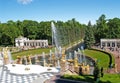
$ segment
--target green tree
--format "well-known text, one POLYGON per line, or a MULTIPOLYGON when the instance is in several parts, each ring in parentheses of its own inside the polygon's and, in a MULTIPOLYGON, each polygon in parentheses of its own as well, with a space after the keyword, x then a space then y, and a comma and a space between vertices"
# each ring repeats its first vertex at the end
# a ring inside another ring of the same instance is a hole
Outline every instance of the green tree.
POLYGON ((43 21, 39 23, 38 26, 37 32, 36 39, 48 39, 49 44, 51 44, 52 38, 51 24, 51 22, 49 21, 43 22, 43 21))
MULTIPOLYGON (((19 21, 19 20, 15 22, 11 20, 10 20, 6 23, 0 23, 0 45, 14 45, 14 39, 19 36, 23 36, 28 38, 31 39, 48 39, 49 44, 51 44, 52 39, 51 22, 51 21, 47 21, 43 22, 43 21, 39 23, 35 21, 31 20, 27 20, 19 21)), ((84 29, 85 25, 80 24, 80 23, 73 18, 74 19, 69 20, 65 22, 59 21, 55 22, 54 19, 52 22, 54 22, 56 27, 58 31, 58 40, 62 46, 67 45, 83 38, 84 36, 84 29)))
POLYGON ((100 69, 97 63, 96 62, 93 73, 94 79, 95 82, 96 80, 96 83, 98 83, 100 79, 100 69))
POLYGON ((21 36, 25 35, 23 33, 23 23, 22 22, 18 20, 16 23, 16 27, 19 29, 20 35, 21 36))
POLYGON ((107 36, 107 32, 106 34, 108 27, 106 21, 107 23, 106 18, 106 17, 103 13, 96 22, 97 24, 96 28, 97 27, 95 35, 96 41, 96 42, 100 42, 101 37, 102 38, 106 38, 107 36))
POLYGON ((38 29, 38 23, 36 21, 28 20, 24 20, 23 23, 23 32, 24 36, 30 38, 31 39, 35 39, 37 35, 38 29))
POLYGON ((109 19, 108 23, 106 24, 108 25, 107 38, 111 38, 109 39, 114 38, 120 38, 120 19, 118 18, 112 18, 114 19, 109 19))
POLYGON ((95 42, 95 40, 93 32, 93 26, 92 26, 90 21, 89 20, 88 25, 86 28, 85 32, 85 36, 84 41, 86 49, 87 48, 91 48, 95 42))
POLYGON ((1 37, 1 44, 4 45, 14 45, 14 40, 17 35, 18 37, 18 32, 17 28, 14 27, 16 26, 14 26, 10 24, 11 25, 3 24, 2 27, 1 32, 2 30, 1 37))

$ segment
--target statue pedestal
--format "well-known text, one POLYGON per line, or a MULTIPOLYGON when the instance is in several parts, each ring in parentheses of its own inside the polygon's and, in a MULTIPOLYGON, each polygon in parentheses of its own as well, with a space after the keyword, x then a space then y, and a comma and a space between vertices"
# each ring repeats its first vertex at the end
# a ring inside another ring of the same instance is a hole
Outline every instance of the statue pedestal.
POLYGON ((61 60, 60 64, 61 68, 61 71, 65 71, 66 69, 66 60, 61 60))
POLYGON ((41 62, 39 60, 35 60, 35 64, 37 65, 41 62))
POLYGON ((74 68, 74 72, 79 73, 79 66, 75 66, 74 68))
POLYGON ((89 74, 90 73, 90 69, 89 65, 85 65, 81 66, 82 68, 83 75, 84 74, 89 74))
POLYGON ((8 58, 4 58, 4 62, 5 66, 7 64, 9 64, 9 59, 8 58))

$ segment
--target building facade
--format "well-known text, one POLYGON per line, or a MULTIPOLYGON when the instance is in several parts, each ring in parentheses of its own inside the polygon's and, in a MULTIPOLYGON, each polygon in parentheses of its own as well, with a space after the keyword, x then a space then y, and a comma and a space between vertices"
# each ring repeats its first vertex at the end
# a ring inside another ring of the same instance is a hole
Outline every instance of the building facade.
POLYGON ((20 36, 21 37, 16 38, 15 41, 15 46, 18 47, 36 47, 40 48, 44 47, 48 47, 48 40, 29 40, 28 38, 20 36))
POLYGON ((101 45, 101 49, 103 47, 107 48, 112 47, 116 48, 120 48, 120 39, 101 39, 100 41, 101 45))

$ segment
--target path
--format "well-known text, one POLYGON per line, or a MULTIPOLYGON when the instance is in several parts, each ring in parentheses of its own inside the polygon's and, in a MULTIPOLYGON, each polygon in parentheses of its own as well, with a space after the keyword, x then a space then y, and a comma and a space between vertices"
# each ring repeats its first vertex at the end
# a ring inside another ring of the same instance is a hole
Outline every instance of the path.
POLYGON ((45 81, 44 83, 90 83, 88 82, 80 81, 76 81, 68 79, 60 79, 60 75, 59 74, 55 76, 54 76, 50 79, 45 81))
POLYGON ((113 55, 115 59, 116 68, 115 72, 116 70, 116 73, 120 73, 120 56, 119 52, 115 50, 116 51, 110 51, 113 55))
POLYGON ((54 74, 55 73, 45 72, 47 73, 35 74, 29 74, 25 75, 27 74, 23 75, 25 74, 20 75, 18 74, 14 74, 10 73, 6 66, 1 66, 0 69, 0 83, 42 83, 46 80, 51 78, 54 74))
MULTIPOLYGON (((120 52, 119 52, 114 49, 114 50, 107 49, 103 49, 107 52, 113 54, 113 56, 115 60, 115 68, 113 68, 108 72, 111 73, 120 73, 120 52), (118 56, 119 56, 119 57, 118 58, 118 56)), ((97 49, 102 50, 102 49, 94 47, 93 48, 97 49)), ((120 49, 118 50, 120 51, 120 49)))
MULTIPOLYGON (((61 79, 60 76, 64 74, 64 72, 61 72, 57 74, 52 77, 44 82, 45 83, 89 83, 87 82, 79 81, 69 80, 65 79, 61 79)), ((94 68, 94 67, 90 67, 90 73, 92 76, 94 68)))

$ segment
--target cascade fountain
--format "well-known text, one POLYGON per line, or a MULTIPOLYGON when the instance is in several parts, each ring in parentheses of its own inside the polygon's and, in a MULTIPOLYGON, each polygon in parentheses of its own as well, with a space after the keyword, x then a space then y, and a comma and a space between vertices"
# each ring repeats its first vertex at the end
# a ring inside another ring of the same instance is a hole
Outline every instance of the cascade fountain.
POLYGON ((69 52, 68 59, 72 59, 72 54, 73 53, 69 52))
POLYGON ((26 56, 24 57, 25 61, 25 65, 28 65, 27 57, 26 56))
POLYGON ((55 57, 57 60, 57 67, 60 68, 60 58, 62 55, 62 49, 59 42, 58 41, 58 34, 56 33, 58 33, 56 28, 53 22, 51 22, 52 34, 52 45, 55 45, 55 51, 54 55, 55 53, 55 57))
POLYGON ((87 65, 86 62, 86 58, 84 54, 84 47, 82 45, 81 48, 83 58, 83 62, 86 66, 87 65))
POLYGON ((49 53, 50 57, 49 60, 51 64, 52 56, 52 50, 50 50, 50 55, 49 53))
POLYGON ((3 57, 1 51, 0 54, 0 66, 3 65, 3 57))
MULTIPOLYGON (((61 65, 61 72, 63 70, 67 70, 64 68, 62 67, 66 67, 66 64, 70 66, 67 68, 68 69, 70 67, 70 70, 74 71, 75 70, 77 72, 79 72, 79 67, 81 66, 83 70, 84 73, 88 72, 87 73, 88 75, 89 71, 89 67, 90 68, 87 62, 88 59, 86 57, 84 53, 84 49, 83 44, 79 49, 78 47, 78 51, 74 51, 75 49, 74 50, 70 50, 70 49, 69 47, 68 52, 67 61, 66 58, 65 52, 63 53, 62 54, 63 48, 62 49, 59 41, 59 37, 61 36, 58 35, 58 31, 55 26, 53 22, 51 22, 52 32, 52 45, 56 46, 55 47, 55 49, 53 55, 53 59, 54 57, 56 61, 55 62, 57 61, 57 67, 60 67, 61 65)), ((71 45, 70 47, 72 48, 71 45)), ((51 57, 51 52, 50 55, 51 57)))
POLYGON ((9 62, 12 63, 12 59, 10 50, 8 50, 8 52, 9 62))
MULTIPOLYGON (((49 57, 48 65, 50 61, 50 64, 51 66, 46 67, 47 63, 46 65, 47 61, 46 58, 47 58, 44 52, 43 52, 41 56, 42 57, 41 60, 39 55, 34 56, 34 58, 28 57, 28 59, 25 55, 25 57, 21 59, 21 62, 25 64, 26 65, 20 64, 16 64, 14 63, 15 66, 11 66, 13 65, 11 64, 7 64, 7 60, 10 63, 12 62, 11 54, 10 51, 6 51, 6 49, 3 49, 4 60, 4 62, 8 65, 4 65, 9 68, 8 69, 10 73, 17 74, 17 76, 20 74, 28 76, 29 75, 38 74, 38 75, 43 73, 52 72, 59 72, 58 68, 59 70, 60 69, 64 71, 70 69, 70 65, 71 67, 71 71, 73 68, 73 71, 78 71, 79 67, 79 63, 87 62, 86 61, 86 59, 84 55, 84 50, 82 46, 80 51, 80 49, 78 49, 78 52, 76 51, 73 52, 75 53, 69 52, 68 59, 71 61, 66 60, 65 49, 63 53, 63 49, 60 44, 58 39, 59 39, 58 33, 55 26, 53 22, 51 23, 52 31, 52 45, 55 45, 55 49, 53 53, 52 51, 54 50, 50 50, 49 57), (40 64, 40 60, 41 61, 43 62, 43 66, 37 64, 40 64), (31 65, 31 60, 35 62, 32 64, 31 65), (35 64, 37 65, 32 65, 35 64), (78 60, 79 58, 79 62, 78 60), (67 63, 67 67, 66 65, 67 63), (55 68, 56 66, 57 68, 55 68), (56 65, 53 65, 54 64, 56 65)), ((82 67, 85 72, 86 72, 86 68, 88 71, 87 71, 89 74, 89 67, 90 66, 86 65, 82 67)), ((3 57, 1 54, 0 56, 0 60, 2 56, 3 57)))
MULTIPOLYGON (((51 50, 50 53, 50 61, 52 57, 52 55, 55 55, 55 62, 57 63, 56 67, 57 65, 57 69, 54 65, 54 67, 50 67, 49 65, 49 67, 45 66, 47 62, 46 58, 48 58, 44 55, 46 54, 43 52, 41 57, 42 57, 41 59, 43 59, 43 66, 37 64, 40 64, 40 58, 39 57, 41 56, 37 55, 35 56, 33 60, 33 57, 28 57, 30 56, 26 57, 26 56, 22 58, 20 56, 19 62, 20 60, 21 64, 16 64, 18 63, 11 64, 12 60, 10 50, 9 52, 7 48, 4 48, 2 53, 3 55, 3 57, 4 61, 3 59, 5 66, 6 67, 8 68, 4 71, 10 71, 8 72, 12 75, 11 76, 15 74, 16 76, 20 76, 24 75, 25 76, 29 76, 29 75, 33 76, 33 74, 37 74, 38 77, 40 74, 46 73, 44 74, 50 73, 54 73, 52 74, 57 73, 61 70, 59 70, 60 66, 60 59, 62 55, 62 49, 59 43, 57 37, 58 39, 57 35, 57 31, 53 23, 53 22, 51 23, 52 29, 52 41, 53 39, 52 44, 53 42, 56 48, 54 53, 53 54, 51 50), (36 65, 31 64, 32 61, 34 61, 36 65)), ((0 57, 2 56, 1 54, 0 57)), ((11 83, 12 79, 10 82, 11 83)))
POLYGON ((79 60, 78 60, 80 64, 83 62, 81 50, 78 48, 78 55, 79 59, 78 57, 79 60))
POLYGON ((35 55, 34 59, 35 57, 35 64, 38 64, 39 63, 38 56, 39 55, 35 55))
POLYGON ((44 52, 42 53, 43 59, 43 66, 45 67, 46 62, 45 61, 45 53, 44 52))
POLYGON ((84 54, 84 49, 82 47, 81 51, 79 47, 78 49, 78 56, 79 54, 78 58, 79 56, 78 60, 79 58, 79 63, 83 63, 86 64, 86 58, 84 54))
POLYGON ((51 22, 52 34, 52 45, 56 45, 54 46, 58 49, 56 50, 59 50, 59 45, 58 38, 58 34, 56 33, 58 33, 56 28, 53 22, 51 22))

